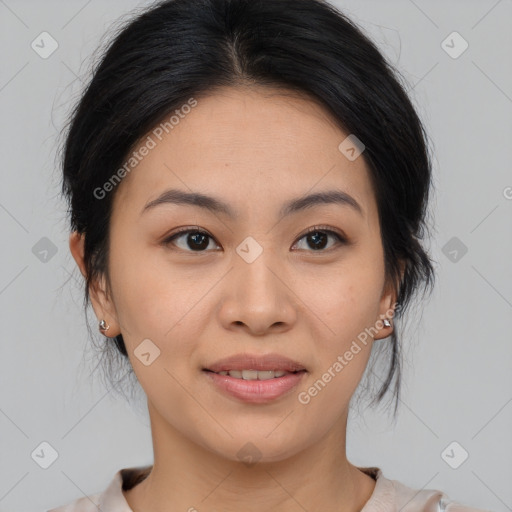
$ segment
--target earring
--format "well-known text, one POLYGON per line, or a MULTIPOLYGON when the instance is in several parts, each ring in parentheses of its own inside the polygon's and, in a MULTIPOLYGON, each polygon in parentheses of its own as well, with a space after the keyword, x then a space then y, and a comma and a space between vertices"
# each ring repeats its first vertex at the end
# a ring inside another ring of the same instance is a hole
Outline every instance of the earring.
POLYGON ((386 317, 383 321, 384 326, 387 327, 391 327, 391 323, 390 322, 386 317))
POLYGON ((99 330, 102 331, 108 331, 108 330, 110 327, 103 318, 99 323, 99 330))

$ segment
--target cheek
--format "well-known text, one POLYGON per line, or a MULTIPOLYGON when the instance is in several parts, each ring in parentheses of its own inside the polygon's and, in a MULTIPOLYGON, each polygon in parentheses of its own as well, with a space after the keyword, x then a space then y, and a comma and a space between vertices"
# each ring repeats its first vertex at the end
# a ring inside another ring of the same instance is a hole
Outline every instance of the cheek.
POLYGON ((150 339, 160 350, 160 363, 176 369, 188 361, 200 336, 200 331, 205 321, 201 298, 215 282, 216 276, 204 276, 197 272, 186 271, 167 262, 164 254, 158 249, 133 245, 130 251, 124 250, 120 243, 112 253, 111 276, 115 297, 116 310, 126 345, 131 354, 144 339, 150 339))
POLYGON ((115 298, 115 305, 118 318, 125 341, 130 344, 139 343, 145 338, 153 339, 167 324, 167 330, 171 328, 173 319, 170 315, 174 311, 172 302, 177 295, 170 293, 167 280, 162 277, 166 270, 151 260, 151 253, 140 244, 120 236, 116 239, 112 239, 110 258, 110 272, 115 298), (164 310, 168 311, 164 316, 164 310))
POLYGON ((316 324, 320 327, 323 334, 318 336, 318 340, 326 340, 330 346, 334 343, 339 348, 366 328, 375 323, 378 318, 379 308, 384 277, 384 268, 382 263, 377 259, 354 253, 351 257, 341 261, 339 265, 334 265, 324 272, 317 272, 297 280, 297 295, 302 298, 307 307, 305 311, 310 316, 317 316, 316 324))
POLYGON ((302 392, 300 403, 306 407, 309 417, 323 417, 327 425, 335 421, 342 407, 347 406, 361 379, 366 368, 372 349, 372 331, 368 329, 374 325, 378 318, 381 284, 381 276, 376 267, 362 265, 358 267, 352 266, 350 272, 339 273, 319 286, 316 293, 309 293, 307 302, 311 310, 307 313, 312 323, 312 349, 316 356, 314 370, 302 392))

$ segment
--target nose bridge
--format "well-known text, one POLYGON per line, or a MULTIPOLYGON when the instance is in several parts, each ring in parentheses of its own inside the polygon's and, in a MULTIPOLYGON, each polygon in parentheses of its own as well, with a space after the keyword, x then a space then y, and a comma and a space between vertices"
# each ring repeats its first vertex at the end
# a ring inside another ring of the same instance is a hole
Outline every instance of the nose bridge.
POLYGON ((237 247, 233 259, 233 265, 232 270, 229 274, 229 283, 224 290, 225 296, 222 302, 221 313, 222 320, 226 327, 242 323, 254 334, 261 334, 274 325, 278 325, 282 328, 289 328, 295 317, 294 309, 285 277, 280 275, 284 268, 277 256, 277 252, 268 246, 270 236, 260 243, 255 237, 248 236, 237 247))
POLYGON ((248 236, 236 247, 235 268, 236 280, 241 283, 243 288, 247 287, 249 288, 246 292, 256 291, 275 294, 279 292, 279 283, 278 274, 281 267, 275 252, 270 246, 269 237, 263 242, 262 237, 258 240, 252 236, 248 236))

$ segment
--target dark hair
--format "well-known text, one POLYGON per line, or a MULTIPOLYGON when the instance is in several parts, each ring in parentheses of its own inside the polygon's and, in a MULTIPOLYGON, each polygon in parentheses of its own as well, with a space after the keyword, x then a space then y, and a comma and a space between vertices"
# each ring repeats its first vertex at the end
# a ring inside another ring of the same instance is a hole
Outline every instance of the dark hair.
MULTIPOLYGON (((87 273, 85 284, 84 307, 88 307, 90 282, 103 275, 111 291, 108 275, 109 223, 114 192, 97 201, 92 192, 108 181, 138 142, 166 117, 193 97, 197 99, 225 86, 263 85, 304 94, 325 106, 346 133, 356 135, 365 145, 363 157, 369 169, 378 208, 385 262, 386 277, 395 283, 399 305, 390 342, 386 342, 390 361, 387 374, 375 399, 379 403, 394 380, 395 414, 400 393, 401 353, 397 320, 401 317, 422 283, 427 287, 434 284, 434 268, 420 241, 424 236, 431 175, 431 164, 426 132, 395 70, 360 28, 331 5, 321 0, 170 0, 154 4, 121 28, 94 69, 92 78, 71 116, 63 150, 63 193, 68 199, 71 229, 85 235, 84 257, 87 273)), ((128 359, 123 337, 115 337, 115 351, 128 359)), ((105 352, 111 350, 112 343, 106 343, 105 352)))

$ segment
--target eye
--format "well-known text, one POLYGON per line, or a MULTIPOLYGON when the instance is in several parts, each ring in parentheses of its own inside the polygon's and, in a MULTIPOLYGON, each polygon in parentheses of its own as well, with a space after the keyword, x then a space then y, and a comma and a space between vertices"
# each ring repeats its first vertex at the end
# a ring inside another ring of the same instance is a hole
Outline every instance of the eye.
MULTIPOLYGON (((329 237, 330 236, 336 239, 338 245, 344 245, 348 243, 348 241, 344 236, 337 232, 322 226, 315 226, 309 230, 298 240, 306 239, 308 244, 315 252, 322 251, 326 248, 326 244, 329 237)), ((329 250, 332 246, 328 248, 329 250)))
MULTIPOLYGON (((167 245, 172 244, 183 250, 191 252, 206 252, 210 244, 210 240, 214 240, 213 237, 206 232, 198 228, 184 228, 162 241, 163 245, 167 245), (181 240, 181 245, 176 242, 181 240)), ((344 236, 337 232, 322 226, 314 226, 303 235, 299 240, 306 239, 309 246, 313 251, 318 252, 326 249, 326 242, 331 237, 337 241, 332 245, 343 245, 348 244, 348 240, 344 236)), ((332 246, 327 249, 332 249, 332 246)))
POLYGON ((166 239, 162 243, 165 245, 172 244, 186 251, 199 252, 205 252, 209 245, 210 240, 214 239, 206 232, 197 228, 193 229, 188 228, 184 228, 166 239), (183 238, 182 246, 175 242, 183 238))

